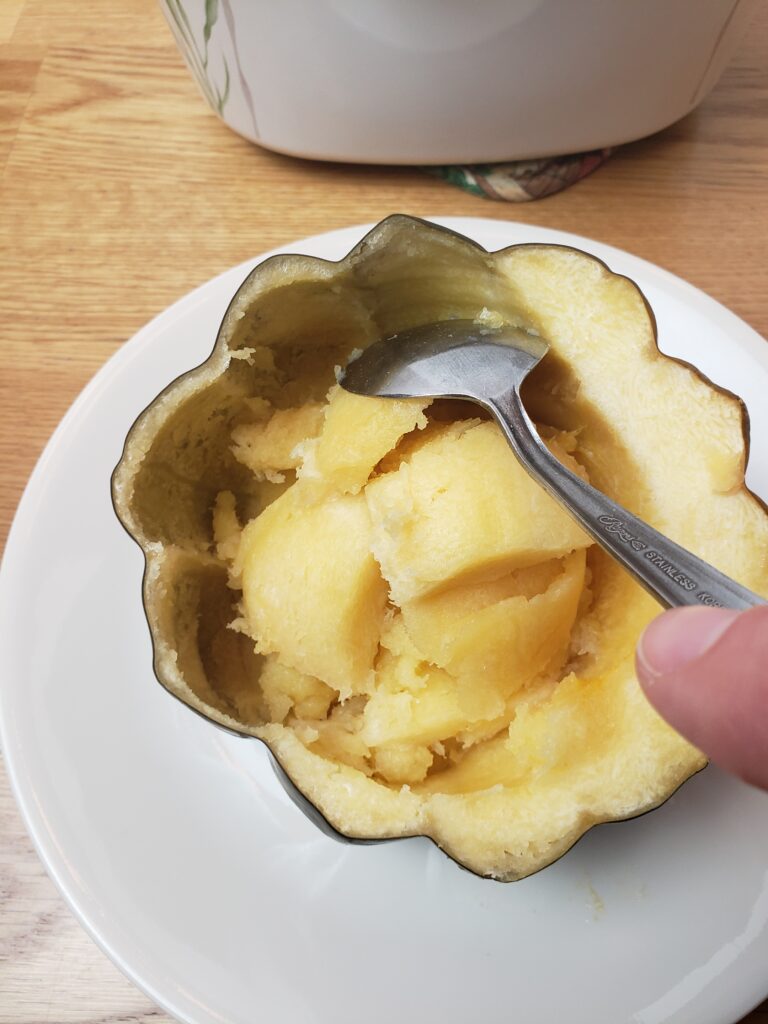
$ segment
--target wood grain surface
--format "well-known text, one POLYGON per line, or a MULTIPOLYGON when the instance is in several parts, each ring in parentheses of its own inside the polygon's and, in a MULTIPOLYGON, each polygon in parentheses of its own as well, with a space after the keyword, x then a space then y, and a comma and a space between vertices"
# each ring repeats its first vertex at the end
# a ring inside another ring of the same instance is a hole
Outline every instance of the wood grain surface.
MULTIPOLYGON (((596 174, 558 196, 526 205, 496 203, 464 193, 414 169, 297 162, 259 149, 233 134, 206 109, 176 50, 155 0, 0 0, 0 544, 4 539, 25 482, 52 429, 89 378, 141 325, 184 293, 237 262, 296 238, 402 211, 418 215, 477 215, 537 224, 595 237, 662 265, 704 289, 768 336, 768 4, 762 4, 734 61, 713 93, 695 113, 652 138, 622 147, 596 174)), ((169 1018, 121 976, 81 929, 44 873, 24 831, 3 776, 0 795, 0 1024, 167 1022, 169 1018)), ((768 1023, 768 1002, 744 1019, 751 1024, 768 1023)))

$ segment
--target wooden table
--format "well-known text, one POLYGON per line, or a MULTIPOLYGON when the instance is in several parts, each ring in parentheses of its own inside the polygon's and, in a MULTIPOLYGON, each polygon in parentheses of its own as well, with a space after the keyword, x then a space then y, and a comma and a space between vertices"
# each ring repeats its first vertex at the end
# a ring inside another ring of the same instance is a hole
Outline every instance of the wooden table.
MULTIPOLYGON (((463 193, 414 169, 346 166, 295 161, 257 149, 227 130, 203 105, 153 0, 0 0, 0 544, 4 540, 22 488, 51 431, 83 385, 124 340, 176 298, 235 263, 290 240, 399 211, 422 215, 476 215, 534 223, 592 236, 658 263, 706 290, 768 337, 768 5, 762 5, 736 58, 715 91, 694 114, 653 138, 624 147, 596 174, 558 196, 527 205, 495 203, 463 193)), ((40 866, 22 827, 3 775, 0 797, 0 1024, 164 1022, 170 1020, 120 975, 75 922, 40 866)), ((768 1021, 767 1003, 744 1019, 752 1024, 768 1021)))

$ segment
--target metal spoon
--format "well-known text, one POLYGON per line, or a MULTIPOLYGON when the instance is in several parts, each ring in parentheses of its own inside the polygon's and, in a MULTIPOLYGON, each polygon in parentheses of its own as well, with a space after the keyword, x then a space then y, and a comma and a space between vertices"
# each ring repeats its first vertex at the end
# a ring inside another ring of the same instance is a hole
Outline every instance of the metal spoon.
POLYGON ((546 354, 549 346, 543 340, 515 327, 490 328, 469 320, 452 320, 419 326, 375 343, 348 364, 340 383, 346 390, 363 395, 395 398, 424 397, 468 399, 487 409, 496 419, 512 449, 528 473, 571 513, 583 528, 664 606, 701 605, 743 609, 767 602, 660 533, 569 471, 545 447, 523 406, 519 389, 528 374, 546 354))

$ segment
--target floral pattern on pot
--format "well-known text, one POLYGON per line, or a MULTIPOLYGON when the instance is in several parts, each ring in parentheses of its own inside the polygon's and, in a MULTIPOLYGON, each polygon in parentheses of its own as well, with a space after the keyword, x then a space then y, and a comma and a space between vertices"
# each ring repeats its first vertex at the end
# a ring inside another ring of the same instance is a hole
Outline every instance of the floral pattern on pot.
POLYGON ((172 31, 182 53, 208 104, 222 118, 231 95, 232 77, 230 63, 224 50, 224 35, 228 36, 232 57, 236 67, 239 86, 252 123, 254 136, 259 136, 252 95, 242 67, 238 48, 233 13, 229 0, 202 0, 203 11, 202 40, 198 40, 192 21, 181 0, 163 0, 162 4, 172 31), (224 33, 219 19, 220 7, 223 14, 224 33))

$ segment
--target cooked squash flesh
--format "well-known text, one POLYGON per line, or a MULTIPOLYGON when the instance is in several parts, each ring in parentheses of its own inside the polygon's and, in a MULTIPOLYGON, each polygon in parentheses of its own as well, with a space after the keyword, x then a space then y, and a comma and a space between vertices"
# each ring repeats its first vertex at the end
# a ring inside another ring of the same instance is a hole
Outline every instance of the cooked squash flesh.
POLYGON ((338 386, 331 391, 319 437, 309 440, 299 448, 302 462, 299 476, 314 485, 313 491, 315 498, 332 493, 359 493, 379 461, 395 448, 400 439, 412 431, 426 427, 427 420, 423 410, 430 404, 430 400, 415 399, 393 400, 368 398, 347 392, 338 386))
POLYGON ((305 503, 297 483, 244 528, 235 571, 242 578, 244 614, 260 654, 275 654, 280 662, 302 673, 316 677, 345 696, 370 690, 388 590, 371 551, 369 514, 363 496, 339 496, 320 504, 305 503))
MULTIPOLYGON (((569 515, 525 472, 495 424, 489 421, 457 429, 448 428, 418 450, 394 472, 387 473, 370 482, 365 491, 373 527, 373 548, 397 605, 452 585, 494 580, 514 570, 588 547, 591 541, 569 515)), ((550 448, 572 469, 577 463, 552 440, 550 448)))
POLYGON ((459 317, 519 325, 547 339, 550 351, 525 382, 522 399, 554 455, 611 497, 756 592, 768 597, 768 515, 745 485, 746 425, 739 402, 658 349, 651 310, 637 286, 585 253, 559 246, 519 245, 492 254, 444 228, 396 215, 379 225, 338 264, 293 254, 268 259, 249 276, 230 303, 210 359, 161 393, 134 425, 113 479, 114 508, 146 556, 144 596, 158 678, 171 693, 215 723, 264 741, 297 788, 338 831, 357 838, 428 835, 454 859, 482 875, 511 881, 553 862, 593 825, 636 815, 659 804, 706 762, 702 755, 653 712, 634 675, 634 646, 659 606, 613 561, 594 545, 520 469, 486 412, 458 400, 400 402, 350 397, 335 386, 337 368, 374 340, 424 323, 459 317))
MULTIPOLYGON (((585 599, 586 535, 521 469, 495 423, 475 419, 429 422, 427 401, 371 399, 332 389, 319 435, 293 446, 302 459, 296 482, 244 528, 231 568, 231 579, 243 587, 243 627, 267 659, 260 681, 270 721, 292 725, 308 748, 391 785, 432 785, 445 776, 447 792, 476 776, 461 764, 469 748, 495 749, 488 740, 511 726, 522 692, 555 678, 568 656, 572 628, 585 599)), ((224 493, 217 500, 213 514, 220 557, 232 552, 232 503, 224 493)), ((573 437, 550 432, 549 447, 563 462, 584 473, 571 453, 573 437)), ((286 462, 284 448, 277 447, 274 467, 258 463, 267 479, 286 462)), ((316 422, 305 410, 285 410, 285 423, 316 422)))

